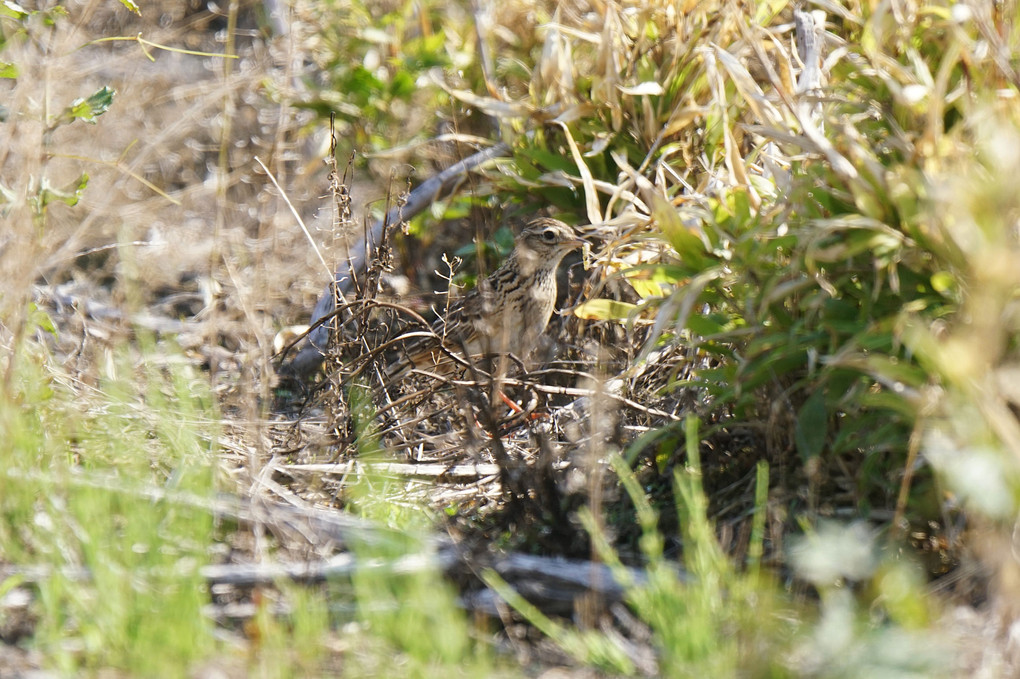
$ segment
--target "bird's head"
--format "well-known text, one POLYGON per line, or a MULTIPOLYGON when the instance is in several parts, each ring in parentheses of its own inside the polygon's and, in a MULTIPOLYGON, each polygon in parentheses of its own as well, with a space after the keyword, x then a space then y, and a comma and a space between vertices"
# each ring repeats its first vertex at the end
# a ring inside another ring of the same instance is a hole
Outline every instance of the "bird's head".
POLYGON ((523 230, 517 240, 517 247, 526 251, 537 258, 551 260, 553 265, 557 265, 565 254, 585 243, 574 229, 561 221, 549 218, 539 218, 529 223, 523 230))

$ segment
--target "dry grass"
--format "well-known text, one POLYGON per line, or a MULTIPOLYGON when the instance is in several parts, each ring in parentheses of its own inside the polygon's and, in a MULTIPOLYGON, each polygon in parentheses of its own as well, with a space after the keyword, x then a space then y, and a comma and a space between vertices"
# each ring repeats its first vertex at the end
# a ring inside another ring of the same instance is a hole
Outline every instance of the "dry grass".
MULTIPOLYGON (((182 4, 134 16, 116 4, 83 3, 53 27, 24 21, 29 40, 10 39, 3 58, 23 69, 1 85, 9 119, 0 125, 0 180, 8 224, 0 241, 0 339, 6 401, 2 425, 13 442, 29 427, 19 412, 40 402, 39 435, 42 443, 14 445, 1 482, 0 591, 39 587, 41 604, 5 605, 0 637, 37 640, 36 655, 6 649, 0 664, 59 666, 67 672, 126 664, 144 673, 144 659, 90 648, 80 623, 64 622, 54 610, 88 611, 91 588, 52 584, 84 577, 104 581, 103 559, 88 549, 88 511, 99 522, 132 513, 125 505, 199 517, 195 537, 168 541, 177 562, 195 581, 210 583, 208 615, 249 660, 218 651, 226 672, 386 672, 391 655, 423 672, 436 657, 472 677, 497 671, 485 653, 474 654, 469 628, 437 572, 461 594, 460 605, 499 620, 507 653, 523 664, 581 662, 608 672, 724 674, 752 668, 762 656, 777 674, 848 674, 897 664, 880 638, 894 632, 911 657, 900 665, 921 675, 933 668, 927 644, 939 634, 987 641, 1016 618, 1010 543, 1020 444, 1015 417, 1016 8, 987 4, 813 5, 829 14, 813 34, 809 16, 783 3, 504 3, 480 10, 405 4, 296 6, 287 14, 289 34, 269 38, 260 14, 269 5, 243 2, 221 15, 182 4), (591 248, 569 262, 548 339, 527 367, 391 379, 382 370, 400 338, 445 306, 445 292, 496 265, 503 226, 543 212, 587 227, 591 248), (458 218, 393 220, 338 306, 324 368, 315 379, 278 379, 273 340, 280 328, 306 322, 330 267, 371 227, 365 202, 393 205, 406 199, 401 164, 447 166, 477 150, 480 137, 507 143, 509 151, 478 169, 435 210, 458 218), (107 85, 116 90, 113 107, 95 123, 52 124, 61 109, 107 85), (327 178, 314 111, 338 110, 339 172, 327 178), (861 555, 868 568, 821 564, 790 550, 795 535, 819 551, 861 555), (501 588, 489 567, 542 607, 513 614, 492 592, 501 588), (236 60, 90 40, 141 33, 151 43, 236 56, 236 60), (97 494, 49 546, 46 525, 82 493, 97 494), (42 184, 72 190, 87 171, 88 184, 76 205, 66 205, 42 184), (385 149, 352 173, 342 171, 350 150, 385 149), (833 620, 854 619, 844 648, 824 636, 833 620), (257 156, 310 227, 317 254, 257 156), (441 259, 480 236, 455 273, 441 259), (382 83, 363 102, 356 86, 368 74, 382 83), (526 406, 514 415, 495 396, 498 387, 526 406), (196 455, 199 481, 169 452, 196 455), (940 616, 947 601, 990 605, 940 616), (356 602, 357 613, 329 611, 323 601, 356 602), (850 532, 830 531, 826 520, 858 520, 850 532), (676 578, 675 561, 682 558, 697 578, 676 578), (283 579, 317 583, 310 589, 273 585, 283 579), (534 554, 569 556, 568 569, 534 554), (192 558, 216 563, 202 569, 181 566, 192 558), (556 640, 556 650, 537 640, 536 629, 556 640), (759 565, 794 585, 780 588, 759 565)), ((998 655, 960 655, 965 667, 1005 673, 1016 666, 1012 645, 998 655)), ((133 573, 158 574, 165 563, 133 562, 133 573)), ((189 642, 199 658, 212 642, 204 632, 189 642)))

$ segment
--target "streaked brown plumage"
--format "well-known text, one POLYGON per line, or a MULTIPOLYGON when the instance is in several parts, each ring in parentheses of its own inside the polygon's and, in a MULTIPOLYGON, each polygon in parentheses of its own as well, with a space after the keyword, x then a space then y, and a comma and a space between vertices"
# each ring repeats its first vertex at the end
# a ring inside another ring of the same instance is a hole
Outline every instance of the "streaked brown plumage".
POLYGON ((387 373, 394 377, 411 368, 431 371, 448 372, 457 368, 458 364, 449 354, 463 356, 465 348, 469 356, 513 354, 523 359, 534 350, 552 315, 557 292, 556 273, 564 255, 585 243, 571 227, 555 219, 541 218, 531 221, 516 239, 514 250, 500 267, 451 308, 448 314, 433 325, 432 334, 409 340, 400 358, 388 367, 387 373))

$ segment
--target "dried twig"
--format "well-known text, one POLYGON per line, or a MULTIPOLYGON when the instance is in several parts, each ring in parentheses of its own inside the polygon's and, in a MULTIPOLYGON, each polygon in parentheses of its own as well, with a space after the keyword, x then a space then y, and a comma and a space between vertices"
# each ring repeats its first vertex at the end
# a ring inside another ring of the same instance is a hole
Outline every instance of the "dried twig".
POLYGON ((328 464, 305 464, 279 465, 275 467, 275 471, 290 475, 301 473, 307 474, 336 475, 344 476, 359 473, 378 475, 390 475, 408 478, 442 479, 453 482, 471 481, 496 476, 500 473, 498 465, 489 463, 447 465, 432 463, 365 463, 353 461, 328 464))
POLYGON ((391 207, 385 216, 374 223, 363 241, 357 243, 351 248, 348 259, 340 264, 334 275, 334 280, 321 296, 312 313, 311 324, 314 328, 308 335, 309 346, 302 349, 288 367, 289 371, 298 375, 307 375, 317 369, 322 360, 322 353, 328 342, 328 331, 323 325, 317 325, 320 320, 334 313, 336 309, 336 290, 349 291, 359 272, 365 269, 367 253, 372 250, 381 239, 386 225, 395 223, 401 219, 408 219, 421 212, 434 202, 455 192, 467 175, 489 161, 509 154, 509 146, 504 143, 498 143, 455 164, 431 178, 410 192, 404 205, 391 207))

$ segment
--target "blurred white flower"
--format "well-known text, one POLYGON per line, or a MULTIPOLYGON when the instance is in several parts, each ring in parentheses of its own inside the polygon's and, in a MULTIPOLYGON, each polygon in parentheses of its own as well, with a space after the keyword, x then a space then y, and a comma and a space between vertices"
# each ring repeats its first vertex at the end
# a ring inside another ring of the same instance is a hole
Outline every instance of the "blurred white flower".
POLYGON ((874 532, 863 521, 847 525, 830 522, 820 523, 814 534, 804 536, 794 545, 790 552, 793 564, 799 575, 817 586, 831 585, 842 580, 858 581, 868 577, 873 573, 877 563, 874 532))

